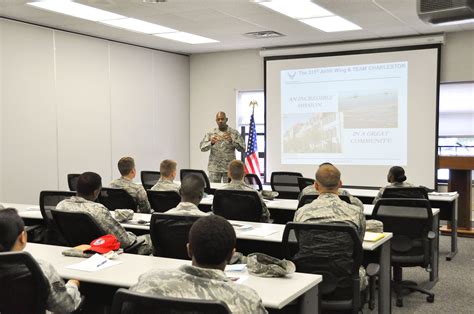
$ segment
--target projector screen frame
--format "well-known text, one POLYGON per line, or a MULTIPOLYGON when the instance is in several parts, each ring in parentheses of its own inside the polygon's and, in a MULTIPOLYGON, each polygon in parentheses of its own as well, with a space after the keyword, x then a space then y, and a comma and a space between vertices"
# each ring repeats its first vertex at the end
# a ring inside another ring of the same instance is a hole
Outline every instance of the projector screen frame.
MULTIPOLYGON (((270 183, 267 179, 272 175, 267 172, 268 153, 267 148, 267 62, 269 61, 291 59, 298 59, 324 57, 330 57, 350 55, 355 55, 375 53, 384 53, 405 51, 429 49, 437 49, 436 90, 436 114, 435 127, 434 168, 434 179, 433 186, 436 191, 438 188, 438 179, 437 170, 439 165, 438 158, 438 147, 439 125, 439 103, 440 83, 441 61, 441 51, 442 43, 437 44, 419 45, 368 49, 356 50, 351 50, 335 52, 312 53, 304 54, 269 56, 264 58, 264 102, 265 100, 264 115, 265 147, 264 173, 265 175, 264 179, 265 183, 270 183)), ((358 186, 352 185, 349 187, 368 189, 377 189, 381 186, 358 186)))

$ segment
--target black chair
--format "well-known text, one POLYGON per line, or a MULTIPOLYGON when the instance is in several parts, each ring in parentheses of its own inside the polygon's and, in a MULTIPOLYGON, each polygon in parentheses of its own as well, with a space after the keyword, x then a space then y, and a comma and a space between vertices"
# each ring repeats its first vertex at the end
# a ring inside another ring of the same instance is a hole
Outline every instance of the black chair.
POLYGON ((31 255, 27 252, 5 252, 0 254, 0 313, 5 314, 44 314, 46 309, 46 303, 50 290, 49 285, 40 267, 31 255))
POLYGON ((150 189, 157 183, 161 176, 159 171, 141 171, 140 175, 142 184, 145 190, 149 190, 150 189))
POLYGON ((297 172, 272 172, 270 181, 272 190, 279 193, 278 198, 293 199, 297 199, 300 191, 297 178, 302 176, 302 174, 297 172))
MULTIPOLYGON (((298 272, 319 274, 323 276, 323 281, 319 286, 321 298, 320 302, 322 311, 345 311, 349 310, 357 314, 364 304, 365 298, 360 290, 359 266, 361 266, 363 254, 362 243, 354 226, 346 223, 315 224, 311 223, 290 223, 286 225, 282 239, 282 245, 284 257, 293 261, 298 272)), ((366 270, 371 279, 371 301, 375 293, 375 276, 379 270, 379 265, 370 263, 366 270)), ((369 307, 374 308, 373 300, 369 307)))
POLYGON ((152 253, 156 256, 183 259, 190 259, 187 253, 186 245, 188 241, 189 230, 195 221, 200 218, 200 216, 180 215, 176 215, 159 213, 155 213, 151 215, 150 230, 150 235, 154 249, 152 253))
POLYGON ((68 188, 69 186, 70 191, 76 191, 77 189, 77 185, 78 179, 81 174, 67 174, 68 188))
POLYGON ((164 212, 172 208, 174 208, 180 203, 181 199, 180 195, 174 191, 159 191, 147 190, 147 195, 151 208, 156 212, 164 212))
POLYGON ((228 190, 216 190, 214 195, 212 208, 215 215, 219 215, 227 219, 236 220, 258 222, 261 220, 262 212, 262 204, 259 196, 256 191, 228 190))
POLYGON ((263 187, 259 176, 255 174, 249 174, 251 173, 244 175, 244 182, 249 185, 253 187, 255 189, 259 191, 262 191, 263 187))
POLYGON ((426 189, 421 187, 408 187, 398 188, 394 187, 392 188, 385 188, 383 193, 382 198, 415 198, 428 199, 428 195, 426 189))
POLYGON ((120 287, 115 294, 114 297, 111 310, 111 314, 137 313, 144 314, 154 314, 158 313, 163 314, 227 314, 231 313, 229 308, 224 302, 216 300, 210 300, 190 299, 151 295, 134 292, 120 287))
MULTIPOLYGON (((60 231, 67 241, 69 246, 73 247, 78 245, 91 243, 93 240, 105 235, 106 233, 91 215, 85 212, 72 212, 56 210, 51 210, 52 216, 60 231)), ((123 249, 125 253, 136 253, 139 246, 145 241, 139 241, 137 240, 128 247, 123 249)))
POLYGON ((39 203, 40 209, 44 224, 46 228, 44 241, 46 244, 61 245, 65 245, 65 240, 60 233, 57 226, 54 221, 51 212, 51 210, 56 208, 57 204, 62 201, 76 195, 76 193, 71 191, 40 191, 39 203))
POLYGON ((102 188, 97 201, 102 204, 110 210, 121 209, 132 209, 135 213, 137 210, 137 205, 135 201, 131 195, 127 193, 124 189, 112 188, 102 188))
POLYGON ((393 272, 394 288, 397 300, 395 305, 403 307, 403 290, 417 291, 427 295, 427 302, 434 302, 434 294, 417 286, 414 282, 402 281, 402 268, 420 266, 431 272, 431 265, 433 261, 433 242, 436 238, 436 233, 432 231, 433 218, 430 203, 427 199, 395 198, 381 198, 376 204, 372 213, 373 218, 383 222, 384 226, 384 231, 393 232, 393 237, 391 243, 391 261, 393 268, 393 272))
POLYGON ((181 169, 180 172, 180 180, 183 181, 184 177, 189 174, 194 174, 200 176, 204 180, 205 184, 205 192, 209 194, 211 193, 211 185, 209 179, 207 175, 203 170, 195 169, 181 169))
POLYGON ((314 185, 315 179, 302 177, 297 177, 297 180, 300 191, 301 191, 308 186, 313 185, 314 185))
MULTIPOLYGON (((303 195, 298 203, 298 207, 296 208, 299 208, 307 204, 311 203, 311 202, 319 197, 319 194, 306 194, 304 195, 303 195)), ((349 204, 351 204, 351 202, 349 196, 345 195, 339 195, 339 198, 349 204)))

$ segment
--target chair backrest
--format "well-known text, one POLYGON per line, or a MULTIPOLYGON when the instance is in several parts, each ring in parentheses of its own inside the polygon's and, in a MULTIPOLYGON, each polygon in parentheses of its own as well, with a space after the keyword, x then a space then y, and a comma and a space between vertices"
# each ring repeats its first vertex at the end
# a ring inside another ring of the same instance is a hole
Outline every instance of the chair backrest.
POLYGON ((301 191, 308 186, 313 185, 314 185, 315 179, 303 177, 297 177, 297 180, 300 191, 301 191))
POLYGON ((180 169, 180 180, 183 181, 184 177, 189 174, 194 174, 200 176, 204 180, 205 184, 205 192, 209 194, 211 191, 211 187, 209 179, 205 171, 198 169, 180 169))
POLYGON ((155 313, 165 314, 227 314, 231 313, 229 308, 224 302, 216 300, 210 300, 190 299, 169 297, 144 294, 128 290, 128 289, 121 288, 115 293, 112 305, 111 314, 133 313, 148 314, 157 314, 155 313))
POLYGON ((259 222, 262 214, 262 206, 260 198, 256 191, 228 190, 216 190, 214 195, 212 208, 215 215, 219 215, 227 219, 236 220, 259 222))
POLYGON ((77 189, 77 185, 78 179, 81 174, 67 174, 68 188, 69 186, 70 191, 76 191, 77 189))
POLYGON ((253 174, 249 173, 244 176, 244 182, 249 185, 253 187, 255 189, 259 191, 262 191, 263 187, 259 176, 257 174, 253 174))
POLYGON ((95 220, 89 213, 83 212, 71 212, 56 210, 51 210, 52 216, 60 231, 67 241, 70 246, 75 246, 83 244, 89 244, 93 240, 106 234, 104 230, 99 226, 95 220))
POLYGON ((382 198, 375 204, 372 216, 373 218, 383 222, 384 227, 384 231, 393 232, 393 238, 391 242, 392 257, 392 261, 402 264, 417 264, 426 268, 429 262, 429 243, 428 234, 432 228, 433 216, 429 200, 417 198, 382 198))
POLYGON ((159 171, 141 171, 140 175, 142 184, 145 190, 149 190, 150 189, 157 183, 161 176, 159 171))
POLYGON ((323 310, 325 302, 339 302, 339 308, 357 308, 360 304, 360 287, 359 268, 362 262, 362 243, 355 227, 347 223, 295 223, 291 222, 286 225, 283 235, 282 244, 284 256, 294 261, 298 272, 321 274, 324 278, 320 288, 323 310))
POLYGON ((271 177, 271 186, 272 190, 278 192, 279 194, 278 198, 297 199, 300 191, 297 178, 302 176, 302 174, 297 172, 272 172, 271 177))
POLYGON ((428 195, 426 189, 422 187, 403 187, 399 188, 395 187, 391 187, 389 188, 385 188, 383 193, 382 198, 417 198, 428 199, 428 195))
POLYGON ((147 194, 150 205, 152 209, 156 212, 164 212, 172 208, 174 208, 180 203, 181 199, 180 195, 174 191, 157 191, 147 190, 147 194))
POLYGON ((151 215, 150 230, 150 234, 154 250, 154 255, 164 257, 183 259, 190 259, 187 253, 186 245, 188 241, 189 230, 195 221, 200 218, 200 216, 180 215, 174 215, 159 213, 155 213, 151 215))
MULTIPOLYGON (((296 208, 299 208, 307 204, 311 203, 311 202, 319 197, 319 194, 306 194, 304 195, 303 195, 298 203, 298 207, 296 208)), ((350 204, 351 204, 351 202, 349 196, 345 195, 339 195, 339 198, 344 201, 350 204)))
POLYGON ((31 255, 27 252, 4 252, 0 254, 0 313, 5 314, 16 314, 20 313, 25 314, 33 313, 34 314, 45 313, 46 303, 50 290, 49 285, 40 267, 31 255))
POLYGON ((54 226, 54 222, 52 217, 51 210, 56 208, 57 204, 63 200, 67 199, 75 195, 77 193, 70 191, 41 191, 39 199, 40 210, 44 221, 48 227, 50 226, 54 226))
POLYGON ((136 212, 137 210, 137 205, 135 201, 131 195, 127 193, 124 189, 112 188, 102 188, 97 201, 101 203, 110 210, 121 209, 131 209, 136 212))

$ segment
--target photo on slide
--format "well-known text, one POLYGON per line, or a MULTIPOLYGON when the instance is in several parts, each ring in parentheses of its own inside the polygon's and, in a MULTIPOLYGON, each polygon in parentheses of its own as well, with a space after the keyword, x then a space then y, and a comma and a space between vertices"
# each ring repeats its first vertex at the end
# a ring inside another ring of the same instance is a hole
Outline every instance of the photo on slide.
POLYGON ((306 113, 284 114, 282 116, 283 137, 282 140, 282 150, 283 154, 298 153, 341 153, 341 117, 339 113, 335 112, 317 112, 315 113, 306 113))
POLYGON ((397 90, 388 90, 374 91, 365 91, 341 92, 339 95, 339 112, 343 112, 344 121, 343 125, 345 129, 376 128, 398 128, 398 94, 397 90))

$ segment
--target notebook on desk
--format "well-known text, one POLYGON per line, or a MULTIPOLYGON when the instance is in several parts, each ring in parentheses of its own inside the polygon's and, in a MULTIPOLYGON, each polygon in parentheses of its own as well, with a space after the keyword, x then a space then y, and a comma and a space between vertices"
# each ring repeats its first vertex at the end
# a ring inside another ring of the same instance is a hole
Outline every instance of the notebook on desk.
POLYGON ((366 232, 364 237, 364 241, 373 242, 375 242, 385 237, 384 233, 378 233, 370 232, 366 232))

